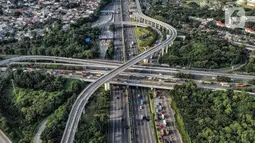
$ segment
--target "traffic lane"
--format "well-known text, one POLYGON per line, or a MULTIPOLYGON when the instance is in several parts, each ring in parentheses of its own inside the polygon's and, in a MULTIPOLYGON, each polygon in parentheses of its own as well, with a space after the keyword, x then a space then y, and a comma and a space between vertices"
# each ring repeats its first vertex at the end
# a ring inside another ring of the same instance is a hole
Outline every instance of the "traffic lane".
POLYGON ((114 136, 112 140, 114 142, 121 142, 126 143, 128 141, 128 137, 127 130, 125 128, 127 120, 124 120, 126 116, 125 103, 124 98, 124 94, 123 90, 118 87, 120 86, 114 86, 112 90, 113 92, 112 101, 116 106, 114 108, 115 112, 114 110, 115 116, 114 115, 115 123, 115 127, 111 126, 115 132, 113 132, 114 136))
POLYGON ((134 111, 135 115, 134 114, 135 119, 135 123, 136 127, 135 125, 137 141, 143 142, 145 143, 149 143, 150 141, 150 140, 147 129, 147 121, 143 120, 144 119, 140 118, 147 114, 143 111, 143 108, 141 111, 140 107, 141 103, 140 105, 140 99, 139 101, 138 94, 142 95, 141 94, 138 90, 137 88, 132 88, 132 95, 134 111))
POLYGON ((122 134, 121 129, 122 129, 121 116, 122 116, 121 111, 121 104, 119 98, 119 93, 118 89, 114 89, 113 92, 113 96, 115 105, 116 105, 114 109, 115 110, 114 114, 115 112, 115 120, 116 118, 115 122, 116 120, 115 125, 116 125, 115 128, 115 142, 121 142, 122 138, 122 134))
MULTIPOLYGON (((150 118, 150 110, 148 98, 150 98, 150 96, 148 92, 148 89, 144 88, 140 88, 141 90, 141 94, 142 96, 145 100, 146 101, 143 109, 145 110, 145 114, 149 120, 150 118)), ((149 135, 146 137, 149 137, 149 141, 150 143, 154 143, 155 142, 154 135, 154 130, 151 125, 150 123, 152 122, 151 119, 150 121, 146 123, 146 125, 148 133, 147 135, 149 135)))

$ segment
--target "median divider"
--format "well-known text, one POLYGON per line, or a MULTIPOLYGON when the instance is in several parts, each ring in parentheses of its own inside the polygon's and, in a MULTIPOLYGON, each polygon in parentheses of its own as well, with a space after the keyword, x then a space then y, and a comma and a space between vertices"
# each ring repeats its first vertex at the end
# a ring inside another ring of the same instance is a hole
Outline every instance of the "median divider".
POLYGON ((148 98, 150 109, 150 115, 152 123, 153 129, 154 127, 154 132, 156 143, 161 143, 161 140, 160 142, 159 137, 157 129, 155 122, 155 115, 156 117, 154 107, 154 103, 151 99, 150 96, 152 95, 149 94, 148 98))

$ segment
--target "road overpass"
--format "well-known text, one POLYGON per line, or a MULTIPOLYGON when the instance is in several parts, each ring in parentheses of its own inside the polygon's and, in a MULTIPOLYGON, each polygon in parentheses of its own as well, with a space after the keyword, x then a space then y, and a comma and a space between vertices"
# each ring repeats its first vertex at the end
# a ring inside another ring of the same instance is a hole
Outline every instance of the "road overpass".
MULTIPOLYGON (((162 26, 166 28, 167 34, 169 34, 169 38, 164 41, 150 49, 136 56, 117 68, 111 71, 107 74, 103 76, 85 88, 78 97, 73 106, 69 115, 69 116, 64 133, 62 138, 61 143, 72 143, 74 139, 74 137, 80 118, 83 110, 91 95, 102 85, 125 70, 129 67, 137 63, 145 58, 162 49, 171 45, 173 41, 174 41, 177 35, 177 31, 171 26, 165 23, 155 20, 144 15, 142 13, 141 9, 138 9, 138 12, 141 18, 145 19, 152 22, 161 24, 162 26)), ((140 7, 140 4, 138 0, 136 1, 136 5, 140 7)))
MULTIPOLYGON (((229 77, 233 79, 242 80, 250 80, 255 79, 255 76, 251 75, 247 75, 235 74, 219 72, 209 71, 204 71, 190 70, 174 68, 163 67, 145 66, 134 65, 134 66, 128 68, 127 72, 128 71, 135 73, 139 72, 148 73, 156 73, 169 74, 184 73, 188 73, 193 75, 209 77, 210 78, 217 76, 225 76, 229 77)), ((58 59, 55 59, 55 57, 49 57, 51 56, 43 57, 45 56, 41 56, 39 57, 43 59, 38 59, 40 60, 47 59, 47 61, 52 60, 56 60, 62 62, 66 62, 64 63, 43 63, 35 62, 37 63, 25 62, 9 62, 10 65, 15 64, 24 64, 53 65, 69 66, 76 67, 80 67, 87 68, 87 67, 95 69, 104 69, 105 71, 117 68, 119 66, 123 63, 121 62, 117 62, 109 63, 109 61, 95 61, 91 60, 75 59, 71 59, 58 57, 58 59)), ((32 59, 29 60, 33 60, 35 59, 32 55, 30 58, 32 59)), ((27 57, 26 57, 27 61, 29 58, 27 57)), ((36 59, 38 60, 37 56, 36 59)))

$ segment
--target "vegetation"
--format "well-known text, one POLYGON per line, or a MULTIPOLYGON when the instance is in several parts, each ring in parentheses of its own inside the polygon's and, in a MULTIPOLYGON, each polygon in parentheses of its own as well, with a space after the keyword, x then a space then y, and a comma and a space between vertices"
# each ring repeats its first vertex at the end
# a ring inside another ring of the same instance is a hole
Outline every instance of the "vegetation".
POLYGON ((112 24, 109 26, 109 30, 113 32, 115 31, 115 26, 116 25, 112 24))
MULTIPOLYGON (((191 143, 191 140, 186 130, 185 129, 184 123, 182 118, 181 115, 181 114, 178 108, 177 107, 176 102, 173 100, 171 100, 171 107, 175 112, 175 116, 176 126, 178 130, 182 136, 183 142, 186 143, 191 143)), ((170 98, 173 99, 173 97, 170 98)))
POLYGON ((230 77, 222 76, 217 76, 216 79, 218 82, 231 82, 231 78, 230 77))
POLYGON ((51 69, 56 69, 71 70, 83 70, 83 67, 77 66, 72 66, 58 65, 54 65, 54 63, 50 64, 52 65, 48 64, 21 64, 23 65, 19 64, 13 64, 8 67, 15 68, 25 68, 29 67, 32 68, 36 68, 51 69))
POLYGON ((208 10, 208 7, 200 8, 196 6, 192 7, 176 7, 170 3, 166 5, 153 5, 153 6, 150 10, 146 10, 145 13, 147 15, 154 18, 165 22, 175 26, 177 28, 181 28, 184 22, 192 26, 194 21, 188 18, 191 17, 189 16, 204 18, 213 18, 218 20, 223 21, 224 17, 224 11, 220 10, 222 9, 212 10, 208 10))
POLYGON ((114 54, 114 50, 113 41, 110 41, 106 54, 106 58, 109 59, 113 59, 114 54))
POLYGON ((255 85, 255 79, 248 81, 249 84, 255 85))
MULTIPOLYGON (((88 105, 86 107, 86 114, 82 115, 75 138, 75 142, 85 142, 90 141, 98 143, 101 143, 106 142, 106 138, 108 129, 109 110, 109 93, 102 90, 104 89, 102 87, 100 90, 95 93, 89 101, 88 105)), ((70 98, 68 100, 64 105, 59 107, 55 112, 55 113, 50 116, 47 123, 46 127, 41 136, 43 143, 59 143, 61 140, 65 127, 68 117, 70 111, 75 100, 77 96, 77 93, 70 98)))
POLYGON ((169 49, 168 54, 166 54, 160 58, 160 63, 167 63, 171 66, 186 66, 200 68, 208 68, 212 69, 216 68, 229 67, 232 65, 238 64, 245 61, 246 53, 245 49, 230 45, 227 40, 219 39, 218 40, 217 35, 210 35, 204 32, 198 30, 190 33, 187 33, 186 39, 183 41, 176 41, 169 49))
POLYGON ((193 79, 195 78, 194 75, 190 74, 181 73, 177 73, 175 76, 176 78, 180 78, 193 79))
POLYGON ((0 77, 0 101, 1 105, 0 114, 0 127, 14 142, 23 143, 29 143, 33 137, 37 126, 43 119, 53 113, 57 108, 65 103, 67 99, 80 92, 84 88, 84 83, 80 81, 76 80, 72 81, 68 90, 64 88, 68 82, 68 81, 59 77, 55 78, 55 77, 51 75, 38 72, 25 72, 18 70, 14 72, 9 72, 4 76, 0 77), (15 86, 15 91, 12 87, 12 82, 13 80, 13 86, 15 86))
POLYGON ((253 58, 251 58, 248 63, 245 67, 244 70, 249 73, 254 73, 255 71, 255 59, 253 58))
POLYGON ((136 38, 138 42, 138 47, 140 51, 141 52, 142 52, 147 48, 153 46, 155 44, 158 37, 158 33, 156 31, 149 27, 150 28, 136 27, 135 28, 136 38), (142 39, 139 37, 146 34, 150 34, 151 35, 145 38, 142 39))
POLYGON ((75 138, 75 142, 78 143, 88 142, 89 141, 93 143, 103 143, 107 142, 107 138, 109 129, 109 107, 110 109, 109 103, 110 97, 110 93, 101 88, 100 90, 96 92, 92 98, 90 99, 89 103, 86 107, 86 114, 82 114, 81 120, 78 127, 78 131, 75 138))
POLYGON ((182 85, 177 85, 171 93, 184 123, 185 128, 192 142, 196 143, 199 142, 243 142, 241 143, 254 142, 255 140, 254 133, 255 113, 254 109, 255 105, 255 97, 250 96, 246 93, 235 93, 231 90, 225 91, 213 91, 206 89, 198 89, 194 83, 189 83, 182 85))

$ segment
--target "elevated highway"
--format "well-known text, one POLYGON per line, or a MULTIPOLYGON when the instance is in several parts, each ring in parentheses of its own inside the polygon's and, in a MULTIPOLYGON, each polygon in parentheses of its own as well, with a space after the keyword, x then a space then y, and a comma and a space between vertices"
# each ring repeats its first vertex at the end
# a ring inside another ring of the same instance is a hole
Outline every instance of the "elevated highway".
MULTIPOLYGON (((144 19, 157 23, 165 27, 168 32, 169 36, 169 38, 152 48, 136 56, 117 68, 111 71, 107 74, 103 76, 85 88, 78 97, 73 106, 69 115, 69 116, 64 133, 62 138, 61 143, 71 143, 73 142, 75 133, 81 116, 83 110, 91 95, 102 85, 125 70, 129 67, 133 65, 147 57, 160 50, 172 44, 172 43, 175 39, 177 36, 177 31, 171 26, 165 23, 153 19, 146 16, 142 13, 141 9, 138 9, 138 15, 144 19)), ((140 4, 138 0, 136 0, 136 3, 139 8, 140 4)))
MULTIPOLYGON (((83 110, 88 100, 92 95, 99 87, 113 78, 131 66, 148 57, 154 53, 171 45, 177 36, 177 31, 171 26, 167 24, 151 18, 144 15, 141 10, 139 1, 137 0, 136 2, 138 7, 139 7, 137 16, 141 18, 146 21, 151 21, 151 23, 158 24, 158 26, 159 30, 161 25, 166 30, 168 35, 168 39, 158 44, 152 48, 140 54, 121 65, 115 69, 106 74, 88 86, 80 93, 73 106, 69 115, 69 116, 64 133, 62 138, 61 143, 71 143, 73 142, 75 133, 83 110)), ((29 58, 25 56, 23 57, 16 57, 11 59, 5 60, 0 62, 0 65, 4 65, 14 61, 28 60, 29 58)), ((71 60, 68 58, 64 60, 71 60)), ((55 60, 57 59, 59 58, 55 58, 55 60)))
MULTIPOLYGON (((209 71, 204 71, 190 70, 174 68, 162 67, 146 66, 134 65, 130 67, 129 66, 128 70, 134 73, 140 72, 149 73, 154 73, 171 74, 180 73, 178 72, 185 73, 189 73, 193 75, 199 76, 203 76, 211 78, 217 76, 226 76, 234 79, 246 81, 244 80, 250 80, 255 79, 255 76, 251 75, 247 75, 235 74, 219 72, 209 71)), ((115 62, 111 63, 108 61, 95 61, 91 60, 75 59, 70 59, 58 57, 57 61, 61 61, 66 63, 42 63, 38 62, 34 63, 28 62, 11 62, 9 63, 10 65, 15 64, 25 65, 29 64, 40 65, 55 65, 68 66, 88 68, 99 69, 109 70, 114 69, 121 65, 123 63, 121 62, 115 62)), ((47 61, 52 60, 57 60, 53 57, 47 56, 48 57, 41 56, 42 60, 47 58, 47 61)), ((32 58, 29 60, 35 59, 32 55, 30 58, 32 58)), ((19 58, 23 59, 20 57, 19 57, 19 58)), ((38 59, 37 56, 36 59, 38 59)))

